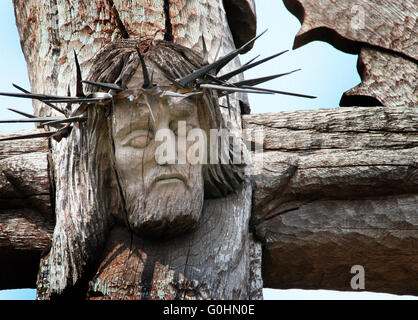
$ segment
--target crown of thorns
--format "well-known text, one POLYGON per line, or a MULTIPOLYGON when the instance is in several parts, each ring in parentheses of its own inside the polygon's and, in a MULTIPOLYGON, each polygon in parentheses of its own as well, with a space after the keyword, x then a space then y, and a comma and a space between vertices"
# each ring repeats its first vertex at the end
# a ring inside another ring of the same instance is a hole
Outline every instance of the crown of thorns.
MULTIPOLYGON (((171 83, 170 88, 163 88, 153 84, 148 71, 143 57, 138 46, 136 50, 141 63, 143 74, 143 88, 132 89, 147 95, 163 97, 175 97, 186 98, 191 96, 200 95, 206 90, 213 90, 217 92, 219 97, 225 96, 230 110, 229 94, 237 92, 263 94, 281 94, 313 99, 317 97, 307 95, 256 87, 257 85, 300 70, 299 69, 284 73, 232 83, 228 80, 243 72, 279 56, 287 52, 288 50, 283 51, 258 61, 254 62, 258 57, 251 60, 237 69, 223 75, 217 76, 221 69, 237 56, 243 52, 268 30, 263 32, 249 41, 241 47, 210 63, 208 61, 208 52, 204 38, 202 35, 203 58, 204 66, 181 78, 175 79, 168 79, 171 83)), ((57 129, 35 134, 17 136, 0 139, 0 141, 36 138, 43 137, 54 138, 58 141, 67 136, 71 131, 73 123, 80 123, 86 121, 86 111, 89 106, 97 104, 107 104, 115 97, 127 97, 132 90, 113 83, 107 83, 82 80, 80 64, 74 50, 76 75, 76 97, 71 97, 68 89, 68 96, 60 96, 32 93, 15 84, 12 85, 23 93, 10 93, 0 92, 0 95, 21 98, 26 98, 38 100, 62 114, 64 116, 40 117, 9 108, 9 110, 26 117, 26 119, 8 120, 0 120, 0 123, 19 123, 34 122, 57 129), (97 92, 85 94, 83 90, 83 83, 109 90, 107 93, 97 92), (55 104, 67 103, 67 108, 63 109, 55 104), (74 111, 70 111, 73 104, 78 104, 74 111)), ((151 107, 147 104, 149 109, 152 117, 151 107)))

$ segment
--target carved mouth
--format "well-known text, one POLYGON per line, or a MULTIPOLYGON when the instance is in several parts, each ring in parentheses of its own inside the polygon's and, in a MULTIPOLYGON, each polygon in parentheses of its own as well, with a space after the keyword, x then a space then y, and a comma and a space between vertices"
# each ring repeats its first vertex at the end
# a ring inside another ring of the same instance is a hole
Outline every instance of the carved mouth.
POLYGON ((156 183, 173 182, 181 182, 186 183, 186 181, 185 177, 179 174, 164 174, 159 176, 155 179, 154 184, 156 183))

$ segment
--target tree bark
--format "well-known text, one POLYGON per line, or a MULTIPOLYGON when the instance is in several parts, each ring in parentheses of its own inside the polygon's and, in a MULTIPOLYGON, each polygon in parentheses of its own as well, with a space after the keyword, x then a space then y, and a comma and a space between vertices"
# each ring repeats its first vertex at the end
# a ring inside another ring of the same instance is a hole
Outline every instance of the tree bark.
POLYGON ((255 131, 264 130, 264 153, 256 158, 260 162, 257 166, 262 168, 260 174, 254 177, 253 221, 258 237, 264 242, 263 277, 265 287, 285 289, 291 288, 316 289, 352 290, 350 284, 352 265, 362 265, 366 271, 366 290, 399 294, 417 294, 418 283, 415 276, 418 271, 418 218, 417 213, 418 195, 418 113, 416 108, 391 108, 375 107, 371 108, 347 108, 251 115, 244 116, 245 127, 252 137, 255 131))

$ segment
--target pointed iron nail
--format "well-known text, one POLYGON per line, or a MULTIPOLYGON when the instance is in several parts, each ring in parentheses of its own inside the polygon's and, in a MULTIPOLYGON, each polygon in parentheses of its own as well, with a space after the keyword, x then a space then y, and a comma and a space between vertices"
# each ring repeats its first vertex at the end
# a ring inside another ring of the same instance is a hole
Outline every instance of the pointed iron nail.
POLYGON ((226 95, 227 104, 228 108, 228 112, 230 119, 231 117, 231 106, 230 102, 229 95, 226 95))
POLYGON ((9 141, 26 139, 30 139, 46 137, 50 137, 58 132, 56 131, 48 131, 50 132, 46 132, 34 134, 24 135, 11 137, 5 138, 0 139, 0 141, 9 141))
POLYGON ((136 50, 140 59, 141 64, 143 73, 143 78, 144 82, 142 88, 146 89, 150 89, 152 86, 152 84, 150 80, 148 70, 145 63, 144 59, 141 53, 140 54, 140 50, 137 46, 136 49, 136 50))
POLYGON ((75 50, 74 49, 74 54, 76 69, 76 96, 79 97, 85 97, 84 91, 83 90, 82 79, 81 70, 77 55, 75 50))
POLYGON ((224 86, 209 84, 201 84, 200 87, 208 89, 217 90, 217 91, 233 93, 236 92, 252 93, 265 94, 272 94, 272 93, 261 90, 257 90, 256 88, 240 88, 236 87, 224 86))
POLYGON ((26 113, 15 109, 9 108, 7 109, 9 110, 16 113, 24 116, 30 118, 34 118, 37 117, 31 114, 26 113))
POLYGON ((204 64, 208 64, 209 62, 209 56, 206 44, 203 33, 202 34, 202 46, 203 62, 204 64))
POLYGON ((273 93, 287 95, 299 97, 312 99, 316 99, 318 97, 314 96, 313 96, 301 94, 289 92, 275 90, 262 88, 254 87, 240 87, 242 88, 246 88, 250 89, 257 90, 268 93, 273 93))
POLYGON ((51 121, 62 120, 67 119, 65 118, 47 117, 39 117, 41 118, 33 117, 35 118, 21 119, 2 120, 0 120, 0 123, 24 123, 37 122, 42 123, 51 121))
POLYGON ((154 123, 156 122, 154 115, 152 111, 152 109, 149 103, 147 96, 145 94, 145 101, 148 108, 151 116, 154 123))
MULTIPOLYGON (((60 108, 49 103, 47 103, 41 100, 42 99, 36 99, 42 102, 48 106, 59 112, 63 114, 65 114, 65 112, 60 109, 60 108)), ((21 91, 26 94, 31 94, 31 92, 15 84, 12 84, 15 88, 21 91)))
POLYGON ((264 32, 257 36, 252 39, 245 44, 241 47, 237 49, 232 51, 223 57, 193 72, 187 76, 177 80, 180 84, 186 87, 190 84, 197 79, 206 75, 214 70, 216 74, 227 64, 232 60, 240 53, 249 45, 255 41, 267 31, 266 29, 264 32))
POLYGON ((71 117, 63 119, 55 120, 57 121, 52 121, 44 123, 44 125, 48 125, 50 126, 58 124, 70 123, 77 122, 84 122, 88 119, 85 117, 81 116, 77 116, 75 117, 71 117))
POLYGON ((220 80, 227 80, 233 77, 234 76, 239 74, 254 67, 266 62, 283 54, 289 51, 290 50, 287 50, 283 51, 263 59, 254 63, 242 66, 239 68, 233 71, 219 77, 220 80))
POLYGON ((302 69, 298 69, 285 73, 277 74, 275 75, 258 78, 246 80, 234 83, 233 84, 233 85, 238 87, 243 86, 254 86, 265 82, 270 81, 277 78, 288 75, 301 70, 302 69))
POLYGON ((106 89, 114 90, 118 91, 122 91, 123 89, 119 86, 113 83, 109 83, 97 82, 84 80, 81 82, 96 86, 106 89))

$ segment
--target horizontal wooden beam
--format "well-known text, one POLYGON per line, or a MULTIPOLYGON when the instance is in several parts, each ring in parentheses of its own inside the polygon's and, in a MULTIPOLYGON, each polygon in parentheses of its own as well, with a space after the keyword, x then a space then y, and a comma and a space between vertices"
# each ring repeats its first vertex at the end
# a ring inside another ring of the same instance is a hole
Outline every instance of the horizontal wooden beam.
POLYGON ((265 287, 285 288, 350 290, 350 268, 355 264, 363 265, 366 270, 366 290, 402 294, 417 294, 418 248, 418 109, 405 107, 395 108, 374 107, 370 108, 346 108, 250 115, 244 116, 244 124, 251 138, 256 131, 264 131, 264 153, 255 157, 255 166, 259 169, 254 177, 253 220, 257 235, 264 242, 263 277, 265 287))
MULTIPOLYGON (((48 160, 48 140, 43 138, 17 141, 0 142, 0 262, 0 289, 29 288, 35 287, 37 272, 41 255, 50 248, 54 224, 54 217, 51 206, 51 191, 48 160)), ((0 138, 24 134, 39 133, 43 130, 32 130, 25 132, 1 133, 0 138)))

